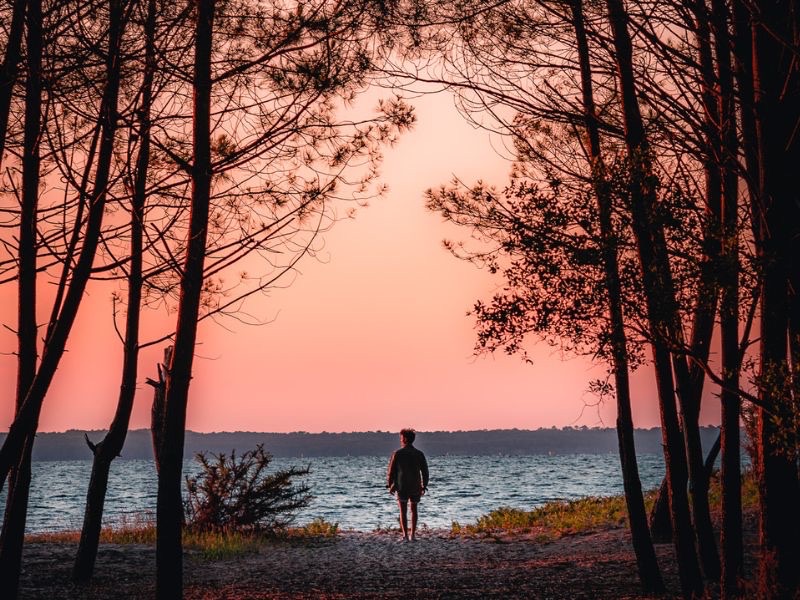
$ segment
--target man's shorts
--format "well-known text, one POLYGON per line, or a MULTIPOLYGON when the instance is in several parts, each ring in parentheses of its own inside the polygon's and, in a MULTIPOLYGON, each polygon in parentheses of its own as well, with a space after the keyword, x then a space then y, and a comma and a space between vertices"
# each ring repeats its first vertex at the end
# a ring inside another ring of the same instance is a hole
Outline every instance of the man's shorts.
POLYGON ((398 491, 397 496, 398 502, 405 503, 410 500, 413 503, 419 503, 421 498, 421 494, 404 495, 398 491))

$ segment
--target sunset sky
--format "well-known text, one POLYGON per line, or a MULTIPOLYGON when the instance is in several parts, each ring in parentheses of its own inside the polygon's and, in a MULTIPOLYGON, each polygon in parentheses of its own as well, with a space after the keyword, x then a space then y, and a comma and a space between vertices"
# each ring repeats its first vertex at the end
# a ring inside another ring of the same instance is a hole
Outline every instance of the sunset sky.
MULTIPOLYGON (((423 431, 496 428, 532 428, 569 425, 614 426, 614 406, 586 407, 596 401, 586 390, 589 380, 603 376, 604 369, 584 359, 563 356, 557 348, 532 344, 533 366, 513 356, 473 357, 474 323, 466 313, 477 298, 488 298, 500 282, 471 266, 455 259, 441 247, 442 238, 467 235, 444 225, 438 216, 424 210, 423 190, 449 181, 455 174, 467 183, 478 179, 503 184, 510 165, 495 149, 501 141, 467 125, 446 93, 414 99, 418 119, 415 129, 386 151, 382 178, 391 191, 327 233, 319 260, 306 258, 292 284, 248 305, 248 310, 269 323, 257 327, 226 320, 223 327, 207 321, 200 326, 187 425, 191 430, 312 431, 396 430, 407 425, 423 431)), ((91 286, 65 357, 43 409, 40 431, 107 427, 114 413, 122 348, 111 327, 110 290, 91 286)), ((15 371, 13 334, 5 327, 0 334, 0 375, 5 383, 0 398, 0 425, 4 430, 12 420, 15 371)), ((152 390, 143 380, 153 376, 162 349, 154 347, 142 352, 132 428, 148 427, 152 390)), ((634 377, 634 416, 638 427, 659 425, 649 370, 634 377)), ((13 285, 0 288, 4 325, 13 329, 15 317, 13 285)), ((712 397, 705 404, 702 424, 718 422, 718 410, 712 397)))

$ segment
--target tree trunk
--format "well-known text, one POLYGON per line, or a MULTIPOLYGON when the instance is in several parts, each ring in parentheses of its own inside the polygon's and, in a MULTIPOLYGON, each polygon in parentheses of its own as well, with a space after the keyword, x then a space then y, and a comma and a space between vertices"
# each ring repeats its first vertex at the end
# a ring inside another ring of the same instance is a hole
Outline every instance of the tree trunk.
POLYGON ((180 289, 180 296, 174 349, 168 375, 164 411, 164 434, 158 482, 157 519, 157 547, 156 551, 157 571, 156 594, 160 600, 173 600, 182 597, 183 572, 181 539, 182 515, 181 481, 186 412, 203 282, 211 183, 210 115, 211 95, 211 48, 215 0, 196 0, 195 62, 194 67, 192 193, 189 232, 180 289))
POLYGON ((669 501, 668 481, 665 475, 660 485, 652 508, 648 518, 648 522, 652 538, 655 543, 667 543, 672 541, 672 531, 669 501))
POLYGON ((754 31, 753 74, 759 161, 759 197, 761 204, 760 241, 757 248, 762 267, 760 373, 759 398, 772 414, 760 407, 757 414, 759 457, 757 472, 759 476, 761 558, 759 568, 761 597, 792 597, 797 593, 800 532, 797 460, 795 443, 786 441, 786 420, 792 413, 789 381, 788 332, 789 265, 791 258, 794 210, 800 201, 800 184, 797 167, 800 156, 800 145, 796 138, 797 123, 800 118, 800 80, 794 48, 785 47, 785 43, 797 43, 795 27, 796 7, 792 1, 756 2, 758 21, 754 31))
POLYGON ((157 474, 160 474, 161 459, 164 440, 165 397, 168 381, 168 366, 172 360, 173 346, 169 346, 164 349, 164 354, 163 363, 157 364, 158 380, 148 378, 145 382, 154 388, 154 394, 151 412, 151 432, 154 461, 157 474))
POLYGON ((94 456, 81 536, 72 575, 74 581, 81 582, 89 580, 92 576, 100 538, 104 506, 111 463, 122 452, 128 429, 135 395, 138 366, 138 338, 142 289, 142 258, 144 209, 146 198, 146 183, 150 146, 150 109, 155 62, 155 29, 156 9, 155 0, 148 0, 147 17, 145 28, 145 70, 143 76, 139 134, 140 145, 136 168, 130 220, 131 236, 130 259, 128 282, 127 312, 123 362, 122 379, 115 416, 107 434, 102 441, 95 446, 89 444, 94 456))
POLYGON ((595 195, 597 200, 603 243, 605 279, 607 284, 617 404, 617 432, 626 503, 640 581, 645 593, 659 593, 665 589, 650 536, 636 457, 629 385, 627 344, 624 325, 617 255, 612 226, 612 212, 611 199, 605 179, 598 126, 593 97, 590 57, 583 16, 582 0, 575 0, 571 6, 580 63, 582 94, 586 126, 589 136, 595 195))
MULTIPOLYGON (((41 81, 42 51, 41 0, 30 0, 27 12, 27 58, 28 76, 26 80, 25 119, 23 142, 23 183, 18 256, 18 364, 16 394, 16 413, 20 412, 36 373, 38 350, 36 311, 37 286, 36 279, 37 247, 37 219, 40 176, 40 152, 39 148, 42 126, 42 98, 41 81)), ((21 454, 11 473, 0 541, 0 589, 4 590, 4 597, 17 598, 31 478, 31 457, 34 440, 33 432, 24 437, 21 454)))
MULTIPOLYGON (((107 68, 108 75, 101 103, 99 117, 101 138, 93 191, 89 199, 89 209, 83 232, 83 243, 71 273, 64 298, 57 315, 52 320, 49 326, 39 367, 26 396, 10 426, 0 452, 0 491, 5 483, 11 469, 20 463, 28 437, 35 434, 42 404, 62 357, 90 276, 101 233, 105 211, 110 168, 113 157, 113 145, 117 122, 117 103, 119 92, 121 27, 111 27, 109 31, 109 45, 107 68)), ((113 0, 112 6, 117 6, 121 0, 113 0)), ((75 257, 65 258, 67 264, 75 257)))
POLYGON ((641 264, 658 391, 673 534, 678 561, 682 592, 687 597, 703 594, 703 584, 695 551, 693 530, 689 511, 686 484, 688 473, 678 418, 669 346, 669 342, 675 322, 674 292, 661 227, 653 221, 654 190, 649 180, 652 175, 648 144, 637 99, 632 63, 632 46, 628 30, 628 16, 620 0, 607 0, 621 91, 621 99, 625 130, 625 138, 631 170, 629 187, 632 222, 641 264))
POLYGON ((747 186, 749 201, 752 233, 757 244, 760 244, 761 234, 761 206, 759 177, 760 169, 754 107, 755 92, 752 75, 753 61, 753 41, 751 15, 743 0, 733 0, 734 25, 734 65, 740 110, 739 114, 741 122, 742 138, 742 148, 745 159, 745 179, 747 186))
POLYGON ((723 198, 722 209, 722 234, 719 278, 722 294, 720 311, 721 331, 721 366, 724 385, 721 391, 721 443, 722 459, 720 476, 722 499, 722 520, 721 543, 723 556, 720 583, 721 597, 735 597, 738 593, 738 583, 743 574, 743 557, 739 423, 740 419, 739 376, 741 357, 739 350, 739 299, 738 196, 738 169, 737 165, 738 147, 730 36, 728 31, 730 16, 724 0, 712 0, 712 26, 714 31, 719 83, 718 110, 720 130, 723 198))

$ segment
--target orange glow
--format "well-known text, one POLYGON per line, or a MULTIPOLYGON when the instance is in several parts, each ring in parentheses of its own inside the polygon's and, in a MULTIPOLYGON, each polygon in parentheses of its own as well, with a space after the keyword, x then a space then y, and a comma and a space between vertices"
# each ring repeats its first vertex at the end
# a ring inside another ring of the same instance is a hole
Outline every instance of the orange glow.
MULTIPOLYGON (((614 406, 584 407, 595 400, 586 391, 589 380, 603 376, 604 368, 582 359, 563 360, 557 350, 540 344, 531 350, 536 364, 530 367, 515 357, 472 358, 473 322, 465 313, 478 297, 487 298, 498 284, 489 275, 451 257, 441 246, 442 237, 465 235, 448 229, 424 207, 423 190, 449 181, 456 174, 467 183, 479 178, 503 185, 510 165, 491 149, 489 134, 466 125, 445 93, 414 100, 419 121, 413 131, 402 136, 396 147, 386 149, 383 176, 391 191, 359 212, 355 220, 338 223, 326 236, 320 261, 304 259, 294 283, 248 304, 248 311, 271 323, 257 328, 225 320, 228 331, 208 321, 200 326, 187 425, 192 430, 313 431, 394 430, 409 425, 421 430, 524 428, 575 425, 614 425, 614 406)), ((67 353, 43 409, 39 430, 56 431, 72 428, 106 428, 112 417, 118 393, 121 346, 111 326, 110 290, 90 285, 90 294, 81 310, 67 353)), ((0 398, 0 421, 4 427, 12 420, 15 372, 14 335, 6 328, 0 335, 0 374, 4 383, 0 398)), ((152 390, 143 380, 153 376, 162 348, 150 347, 141 354, 138 391, 131 427, 148 427, 152 390)), ((635 425, 650 428, 659 422, 649 371, 634 377, 635 425)), ((4 323, 13 329, 16 312, 13 285, 0 287, 4 323)), ((701 423, 718 422, 718 408, 707 401, 701 423)))

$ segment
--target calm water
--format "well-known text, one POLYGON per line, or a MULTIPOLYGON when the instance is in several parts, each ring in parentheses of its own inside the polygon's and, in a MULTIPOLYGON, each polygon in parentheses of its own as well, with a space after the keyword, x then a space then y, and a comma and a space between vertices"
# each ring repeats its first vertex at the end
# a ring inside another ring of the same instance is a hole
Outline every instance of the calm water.
MULTIPOLYGON (((432 528, 449 528, 452 522, 470 523, 494 508, 505 506, 529 509, 551 500, 576 498, 592 495, 613 495, 623 492, 618 457, 610 455, 457 456, 429 456, 431 476, 430 488, 420 507, 420 522, 432 528)), ((386 457, 330 457, 302 459, 273 459, 274 468, 310 465, 312 470, 307 480, 315 497, 311 505, 297 516, 298 525, 320 516, 347 529, 370 531, 376 528, 397 526, 396 504, 385 488, 386 457)), ((38 532, 80 528, 91 465, 90 461, 34 462, 28 526, 29 532, 38 532)), ((113 463, 105 513, 106 521, 113 523, 144 513, 155 514, 156 482, 153 463, 149 461, 118 460, 113 463)), ((640 473, 645 490, 657 486, 663 475, 663 457, 652 454, 639 456, 640 473)), ((185 462, 185 471, 192 474, 197 468, 192 460, 185 462)))

